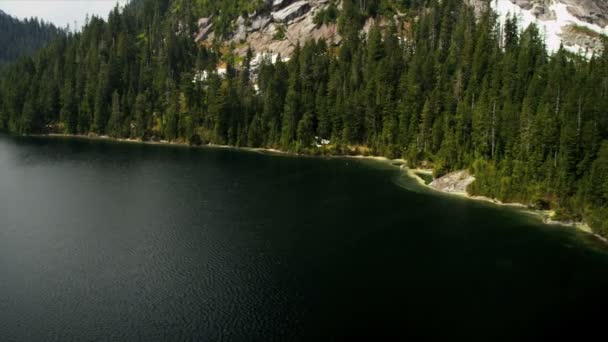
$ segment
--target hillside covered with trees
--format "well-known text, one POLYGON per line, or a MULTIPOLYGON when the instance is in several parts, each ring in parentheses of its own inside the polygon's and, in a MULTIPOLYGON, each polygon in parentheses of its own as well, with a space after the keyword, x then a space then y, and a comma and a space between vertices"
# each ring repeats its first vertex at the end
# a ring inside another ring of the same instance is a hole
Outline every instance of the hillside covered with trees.
POLYGON ((469 191, 503 200, 529 203, 537 208, 555 208, 560 219, 586 220, 598 233, 608 236, 608 50, 588 60, 563 50, 548 56, 540 30, 531 26, 522 31, 514 17, 500 28, 492 11, 477 16, 463 0, 373 1, 344 0, 342 8, 323 20, 337 20, 343 40, 338 47, 320 41, 298 46, 288 62, 265 60, 253 69, 251 54, 243 58, 232 54, 230 47, 196 45, 193 40, 197 17, 213 15, 224 32, 236 16, 264 5, 259 1, 161 0, 133 0, 124 10, 114 9, 107 22, 93 17, 82 31, 59 39, 32 58, 22 58, 10 68, 0 82, 0 128, 15 133, 59 132, 69 134, 94 134, 114 137, 275 148, 309 154, 370 154, 405 158, 411 163, 433 165, 437 176, 458 169, 470 169, 477 179, 469 191), (392 18, 397 11, 401 14, 384 26, 374 25, 366 37, 361 30, 369 16, 392 18), (315 136, 332 141, 321 148, 315 146, 315 136), (227 64, 225 76, 215 71, 219 62, 227 64), (209 77, 195 78, 203 69, 209 77))
POLYGON ((20 20, 7 14, 0 10, 0 47, 0 66, 13 61, 22 56, 30 55, 47 44, 63 34, 63 31, 59 29, 52 24, 43 22, 36 18, 20 20))

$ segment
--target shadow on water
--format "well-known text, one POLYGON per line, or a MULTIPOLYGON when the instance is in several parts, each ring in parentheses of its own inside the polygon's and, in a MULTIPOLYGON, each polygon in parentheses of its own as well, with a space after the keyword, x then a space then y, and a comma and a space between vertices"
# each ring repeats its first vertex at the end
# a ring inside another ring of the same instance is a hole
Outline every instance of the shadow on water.
POLYGON ((348 158, 303 158, 221 149, 142 145, 68 139, 0 137, 0 340, 119 340, 260 340, 264 341, 386 339, 422 338, 508 340, 561 338, 602 329, 604 313, 608 305, 608 256, 604 247, 587 235, 566 227, 543 225, 538 217, 513 209, 436 193, 408 178, 399 168, 386 163, 348 158))

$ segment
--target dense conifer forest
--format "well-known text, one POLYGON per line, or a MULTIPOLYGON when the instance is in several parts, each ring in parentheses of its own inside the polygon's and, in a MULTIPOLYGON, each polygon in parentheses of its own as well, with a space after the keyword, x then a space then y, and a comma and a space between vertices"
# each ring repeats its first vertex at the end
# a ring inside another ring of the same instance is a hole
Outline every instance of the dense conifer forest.
POLYGON ((20 20, 0 11, 0 47, 0 67, 19 58, 19 57, 32 54, 64 33, 59 29, 52 24, 43 22, 36 18, 20 20))
POLYGON ((476 178, 469 191, 507 201, 527 203, 538 209, 555 209, 560 220, 586 220, 599 234, 608 235, 608 49, 589 60, 562 50, 550 56, 546 51, 542 34, 534 25, 522 30, 514 17, 501 26, 491 11, 477 15, 462 0, 374 1, 344 0, 342 8, 317 19, 321 23, 330 19, 338 22, 343 41, 339 47, 320 41, 298 46, 288 62, 265 60, 254 68, 251 53, 242 58, 231 53, 231 47, 196 45, 193 40, 197 18, 213 14, 220 34, 228 34, 236 16, 262 8, 263 1, 163 0, 133 0, 124 10, 114 9, 107 22, 93 16, 82 31, 59 38, 35 56, 19 59, 0 80, 0 128, 14 133, 40 133, 93 134, 130 138, 273 148, 309 154, 368 154, 405 158, 412 164, 432 165, 437 176, 459 169, 470 169, 476 178), (374 16, 392 17, 399 12, 398 21, 388 20, 388 25, 372 27, 367 37, 360 32, 367 18, 374 16), (332 143, 316 148, 316 137, 327 139, 332 143), (227 64, 226 75, 216 73, 217 64, 227 64), (209 74, 205 79, 194 77, 204 70, 209 74))

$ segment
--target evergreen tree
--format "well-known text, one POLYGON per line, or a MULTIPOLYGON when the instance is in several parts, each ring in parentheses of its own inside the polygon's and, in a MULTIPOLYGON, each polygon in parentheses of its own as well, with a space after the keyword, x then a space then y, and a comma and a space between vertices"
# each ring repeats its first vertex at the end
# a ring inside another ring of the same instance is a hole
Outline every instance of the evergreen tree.
POLYGON ((211 15, 217 37, 229 37, 233 21, 251 12, 268 10, 266 1, 137 0, 113 10, 107 21, 93 16, 80 33, 59 36, 33 57, 23 57, 4 67, 0 77, 0 129, 21 133, 49 132, 167 140, 196 144, 207 143, 274 148, 303 153, 368 153, 392 157, 404 157, 412 167, 421 163, 434 168, 437 176, 459 169, 471 169, 476 179, 469 190, 474 193, 556 210, 563 219, 584 219, 605 235, 608 200, 605 189, 608 130, 608 49, 589 60, 562 50, 548 56, 540 30, 532 24, 521 32, 515 17, 509 17, 501 28, 490 10, 476 18, 473 8, 458 0, 392 1, 344 1, 335 14, 342 40, 339 46, 332 46, 323 40, 296 46, 288 63, 266 57, 256 67, 252 50, 238 57, 233 46, 200 46, 191 40, 196 28, 195 18, 211 15), (369 16, 379 16, 376 24, 366 34, 362 29, 369 16), (315 136, 332 141, 328 146, 316 147, 315 136), (226 74, 217 73, 217 66, 226 64, 226 74), (407 13, 406 17, 393 17, 394 12, 407 13))

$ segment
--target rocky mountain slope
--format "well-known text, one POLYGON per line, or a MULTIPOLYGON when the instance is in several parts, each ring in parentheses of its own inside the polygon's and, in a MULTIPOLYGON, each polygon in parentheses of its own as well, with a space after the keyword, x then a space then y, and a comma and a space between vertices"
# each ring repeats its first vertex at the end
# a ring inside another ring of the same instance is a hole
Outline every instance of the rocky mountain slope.
MULTIPOLYGON (((312 39, 317 41, 323 39, 330 45, 338 45, 343 40, 338 30, 337 17, 319 23, 318 16, 334 11, 336 16, 342 8, 341 0, 265 0, 265 5, 263 9, 246 17, 241 16, 233 22, 234 31, 230 36, 222 39, 224 43, 235 45, 235 54, 244 55, 249 47, 258 55, 264 54, 279 55, 288 58, 298 43, 302 45, 308 40, 312 39)), ((209 45, 217 38, 214 30, 213 17, 205 17, 198 20, 199 30, 195 38, 196 42, 209 45)), ((375 23, 385 26, 389 24, 390 19, 368 17, 362 29, 362 33, 367 33, 375 23)), ((401 14, 391 18, 396 21, 401 14)))
POLYGON ((515 15, 518 19, 521 26, 525 28, 531 23, 535 23, 545 35, 548 50, 552 52, 558 50, 561 44, 570 51, 587 55, 599 52, 603 47, 603 42, 608 34, 608 1, 602 0, 491 0, 490 5, 499 15, 502 22, 509 16, 515 15))
POLYGON ((556 19, 555 6, 565 6, 567 12, 583 22, 596 25, 600 27, 604 27, 608 25, 608 2, 601 0, 508 0, 524 10, 531 10, 540 20, 552 20, 556 19))
MULTIPOLYGON (((330 43, 338 44, 341 40, 336 23, 331 23, 319 25, 314 22, 314 18, 319 12, 327 9, 330 5, 329 0, 266 0, 266 6, 262 11, 250 14, 246 17, 241 16, 233 22, 234 32, 224 42, 233 43, 237 46, 236 53, 242 55, 246 52, 247 48, 251 47, 255 53, 265 53, 280 54, 284 56, 289 56, 299 41, 302 45, 307 39, 324 39, 330 43)), ((195 40, 201 43, 211 43, 215 38, 212 17, 206 17, 198 20, 199 30, 195 40)))
MULTIPOLYGON (((608 1, 602 0, 464 0, 475 7, 478 14, 489 6, 499 15, 499 22, 504 23, 509 16, 516 16, 522 30, 532 23, 537 24, 546 38, 547 49, 551 52, 557 51, 562 43, 569 51, 589 56, 602 50, 604 41, 608 35, 608 1)), ((234 44, 236 54, 244 55, 249 46, 256 53, 270 53, 275 55, 289 56, 299 41, 302 45, 308 39, 324 39, 331 44, 339 44, 342 39, 338 31, 337 22, 317 23, 314 18, 321 12, 326 11, 332 5, 330 0, 265 0, 265 5, 262 10, 245 16, 241 16, 233 22, 233 33, 222 39, 225 43, 234 44)), ((213 17, 204 17, 198 21, 199 30, 195 38, 198 43, 211 44, 216 38, 213 23, 213 17)), ((370 17, 363 30, 368 30, 376 19, 370 17)), ((341 1, 335 1, 337 8, 341 7, 341 1)))

